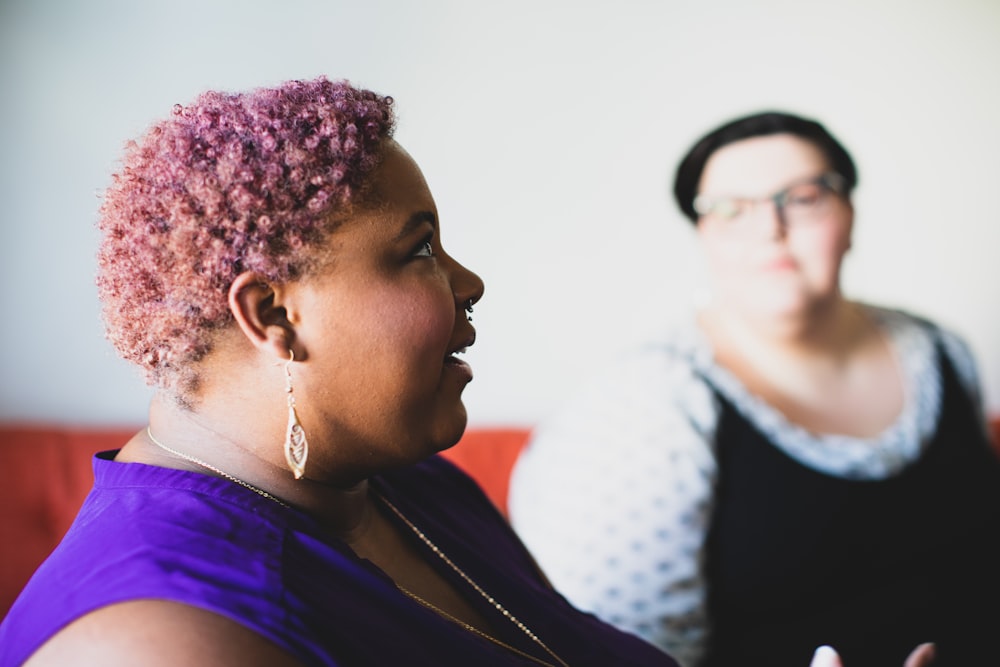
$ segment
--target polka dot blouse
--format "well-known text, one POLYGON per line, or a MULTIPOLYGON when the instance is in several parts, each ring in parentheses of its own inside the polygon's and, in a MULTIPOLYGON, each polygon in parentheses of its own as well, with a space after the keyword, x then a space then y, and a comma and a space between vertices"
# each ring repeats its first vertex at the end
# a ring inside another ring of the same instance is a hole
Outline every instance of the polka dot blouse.
POLYGON ((658 343, 636 350, 591 382, 550 420, 539 425, 512 473, 509 506, 512 523, 556 588, 577 606, 664 649, 685 666, 695 665, 703 652, 707 631, 705 584, 700 560, 712 509, 712 489, 716 473, 714 442, 719 408, 714 387, 779 448, 809 467, 846 478, 883 479, 919 457, 936 426, 941 403, 941 385, 934 344, 938 337, 963 382, 981 406, 978 378, 971 352, 961 338, 897 311, 865 306, 894 350, 905 381, 905 405, 896 422, 874 439, 813 434, 785 420, 781 413, 750 393, 734 376, 713 363, 712 350, 692 319, 658 343))

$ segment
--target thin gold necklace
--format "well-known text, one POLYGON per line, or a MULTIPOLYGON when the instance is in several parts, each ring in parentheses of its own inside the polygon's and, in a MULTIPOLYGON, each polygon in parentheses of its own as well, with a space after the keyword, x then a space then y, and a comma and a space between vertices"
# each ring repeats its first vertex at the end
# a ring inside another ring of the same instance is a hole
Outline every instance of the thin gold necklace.
POLYGON ((291 507, 275 496, 232 475, 202 460, 171 448, 165 445, 156 439, 151 432, 150 427, 147 426, 146 432, 150 440, 158 447, 176 456, 191 462, 215 473, 230 481, 250 490, 286 508, 291 507))
MULTIPOLYGON (((547 667, 556 667, 556 666, 537 657, 527 653, 492 636, 476 627, 461 620, 398 584, 396 588, 415 601, 455 624, 505 649, 521 656, 537 664, 547 667)), ((564 667, 569 667, 556 657, 564 667)))
MULTIPOLYGON (((558 663, 563 667, 570 667, 556 654, 523 623, 519 620, 483 589, 468 575, 456 565, 453 561, 398 509, 387 499, 379 494, 380 499, 399 519, 403 521, 422 542, 466 582, 482 597, 493 606, 558 663)), ((447 618, 457 622, 464 627, 508 648, 513 648, 493 638, 444 612, 428 602, 400 587, 403 592, 447 618)), ((535 658, 531 658, 540 663, 547 664, 535 658)), ((518 654, 522 652, 515 650, 518 654)))
MULTIPOLYGON (((462 570, 455 563, 394 505, 382 495, 376 492, 377 497, 434 553, 476 591, 480 595, 549 655, 562 667, 570 666, 556 654, 526 626, 483 589, 462 570)), ((463 628, 493 643, 542 665, 553 667, 551 664, 524 652, 492 636, 457 618, 401 586, 396 584, 400 591, 422 605, 463 628)), ((151 442, 165 451, 213 472, 286 508, 290 506, 275 496, 232 475, 202 460, 171 448, 158 441, 147 426, 146 432, 151 442)))

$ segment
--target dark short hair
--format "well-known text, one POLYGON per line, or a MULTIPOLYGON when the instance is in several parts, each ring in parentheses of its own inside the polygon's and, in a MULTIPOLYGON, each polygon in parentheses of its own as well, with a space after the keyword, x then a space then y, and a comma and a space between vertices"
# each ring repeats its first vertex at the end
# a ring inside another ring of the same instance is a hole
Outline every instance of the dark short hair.
POLYGON ((819 122, 784 112, 766 111, 734 119, 709 132, 694 145, 679 164, 675 176, 673 191, 676 202, 686 217, 697 224, 698 216, 693 204, 705 165, 711 156, 722 147, 741 140, 768 135, 789 134, 812 143, 823 152, 832 169, 844 178, 845 195, 849 196, 857 182, 857 170, 849 153, 819 122))

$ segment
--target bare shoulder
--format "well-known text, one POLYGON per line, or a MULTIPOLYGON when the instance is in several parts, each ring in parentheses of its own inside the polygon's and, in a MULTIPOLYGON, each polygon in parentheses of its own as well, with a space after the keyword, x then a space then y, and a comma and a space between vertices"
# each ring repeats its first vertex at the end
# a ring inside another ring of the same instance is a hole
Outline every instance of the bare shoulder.
POLYGON ((223 616, 185 604, 161 600, 138 600, 103 607, 73 622, 50 639, 26 663, 26 667, 40 667, 73 664, 111 667, 140 664, 150 667, 184 664, 194 664, 215 667, 242 666, 301 667, 301 663, 267 639, 238 623, 223 616))

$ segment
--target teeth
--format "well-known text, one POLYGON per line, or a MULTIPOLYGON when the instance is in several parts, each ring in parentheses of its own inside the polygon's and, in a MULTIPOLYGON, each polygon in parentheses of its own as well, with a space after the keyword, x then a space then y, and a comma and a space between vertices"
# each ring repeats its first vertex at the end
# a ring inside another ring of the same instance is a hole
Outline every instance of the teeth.
POLYGON ((458 349, 453 353, 458 354, 462 354, 466 352, 468 348, 467 347, 463 347, 458 349))

